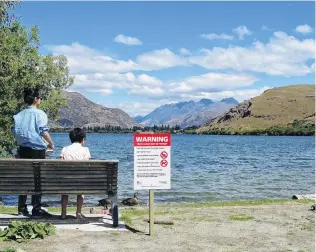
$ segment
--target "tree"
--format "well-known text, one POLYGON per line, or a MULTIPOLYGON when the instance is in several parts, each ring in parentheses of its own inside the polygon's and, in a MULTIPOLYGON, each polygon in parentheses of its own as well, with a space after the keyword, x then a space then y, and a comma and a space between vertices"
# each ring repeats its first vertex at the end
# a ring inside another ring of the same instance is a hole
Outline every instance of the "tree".
POLYGON ((13 123, 13 115, 17 113, 24 108, 23 95, 23 89, 26 87, 37 87, 41 89, 43 93, 43 100, 41 107, 48 115, 49 119, 53 120, 56 119, 59 108, 65 104, 65 100, 61 95, 61 91, 70 86, 73 82, 73 78, 69 74, 66 57, 49 55, 43 56, 39 54, 40 41, 38 28, 34 26, 28 29, 21 24, 19 20, 11 13, 16 5, 14 1, 1 1, 0 4, 0 103, 0 155, 7 154, 12 154, 15 145, 11 130, 13 123))

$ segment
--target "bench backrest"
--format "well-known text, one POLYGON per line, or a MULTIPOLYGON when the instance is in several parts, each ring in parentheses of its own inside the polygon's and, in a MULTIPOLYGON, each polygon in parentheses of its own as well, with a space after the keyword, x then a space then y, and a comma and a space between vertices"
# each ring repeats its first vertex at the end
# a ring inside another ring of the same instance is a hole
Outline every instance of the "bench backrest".
POLYGON ((117 194, 118 161, 114 160, 100 160, 78 161, 55 160, 45 159, 0 159, 0 195, 7 195, 58 194, 117 194))

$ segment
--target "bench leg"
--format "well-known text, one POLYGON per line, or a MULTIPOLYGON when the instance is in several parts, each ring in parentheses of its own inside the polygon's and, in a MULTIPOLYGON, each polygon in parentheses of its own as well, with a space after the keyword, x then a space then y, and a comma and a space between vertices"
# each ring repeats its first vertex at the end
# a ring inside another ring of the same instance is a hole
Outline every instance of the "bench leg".
POLYGON ((113 227, 118 227, 119 218, 118 211, 117 199, 117 195, 116 194, 114 195, 110 198, 112 202, 112 213, 113 227))

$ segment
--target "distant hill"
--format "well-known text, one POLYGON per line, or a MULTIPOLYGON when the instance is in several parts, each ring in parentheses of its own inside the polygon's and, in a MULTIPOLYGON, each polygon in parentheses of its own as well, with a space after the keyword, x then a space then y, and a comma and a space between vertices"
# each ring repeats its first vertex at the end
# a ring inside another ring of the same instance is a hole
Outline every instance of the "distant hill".
POLYGON ((145 117, 138 115, 140 116, 136 116, 132 118, 138 123, 140 123, 143 119, 145 117))
POLYGON ((219 131, 228 132, 260 131, 270 129, 281 130, 280 128, 286 128, 290 131, 295 128, 303 130, 313 131, 313 125, 315 125, 315 85, 293 85, 266 90, 263 94, 241 103, 222 115, 210 120, 210 121, 197 130, 198 133, 203 133, 219 131))
POLYGON ((50 122, 51 127, 92 127, 97 126, 104 127, 105 125, 114 126, 119 126, 123 128, 131 128, 134 126, 141 126, 126 113, 120 109, 114 108, 107 108, 95 103, 94 103, 79 93, 73 92, 69 92, 64 91, 63 96, 67 99, 68 106, 61 108, 58 115, 60 119, 58 122, 50 122))
POLYGON ((201 99, 199 102, 189 101, 163 105, 157 108, 149 114, 143 117, 139 116, 134 118, 140 123, 147 126, 159 125, 163 124, 172 127, 178 125, 182 128, 195 125, 199 126, 206 122, 210 119, 215 117, 223 113, 232 107, 239 103, 233 98, 228 98, 222 100, 218 102, 214 102, 210 99, 201 99))

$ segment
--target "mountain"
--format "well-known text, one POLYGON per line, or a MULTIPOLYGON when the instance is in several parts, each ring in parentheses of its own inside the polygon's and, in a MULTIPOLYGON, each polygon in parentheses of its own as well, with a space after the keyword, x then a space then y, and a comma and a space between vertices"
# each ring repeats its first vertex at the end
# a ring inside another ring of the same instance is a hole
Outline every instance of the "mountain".
POLYGON ((132 118, 138 123, 142 121, 144 117, 139 115, 132 118))
POLYGON ((228 98, 225 98, 220 101, 221 102, 234 105, 238 105, 240 103, 238 102, 232 97, 228 98))
POLYGON ((262 95, 258 96, 239 104, 238 106, 232 108, 226 113, 211 120, 196 131, 199 133, 208 132, 216 130, 222 130, 232 132, 262 130, 268 129, 272 127, 287 127, 296 125, 305 128, 315 124, 315 85, 294 85, 282 87, 274 88, 265 91, 262 95))
POLYGON ((210 119, 215 117, 223 113, 227 110, 239 103, 233 98, 228 98, 219 102, 215 102, 209 99, 202 99, 197 102, 191 101, 187 101, 176 103, 163 105, 157 108, 149 114, 145 116, 141 119, 137 121, 144 125, 149 126, 167 124, 172 127, 178 125, 182 128, 195 125, 201 125, 206 122, 210 119))
MULTIPOLYGON (((134 126, 140 126, 126 113, 120 109, 103 107, 102 105, 96 104, 89 100, 81 94, 74 92, 67 92, 65 91, 61 94, 66 98, 68 105, 61 108, 58 115, 60 119, 58 121, 58 127, 89 127, 99 126, 101 127, 106 125, 115 126, 119 126, 123 128, 131 128, 134 126)), ((52 127, 56 126, 56 121, 50 124, 52 127)))

